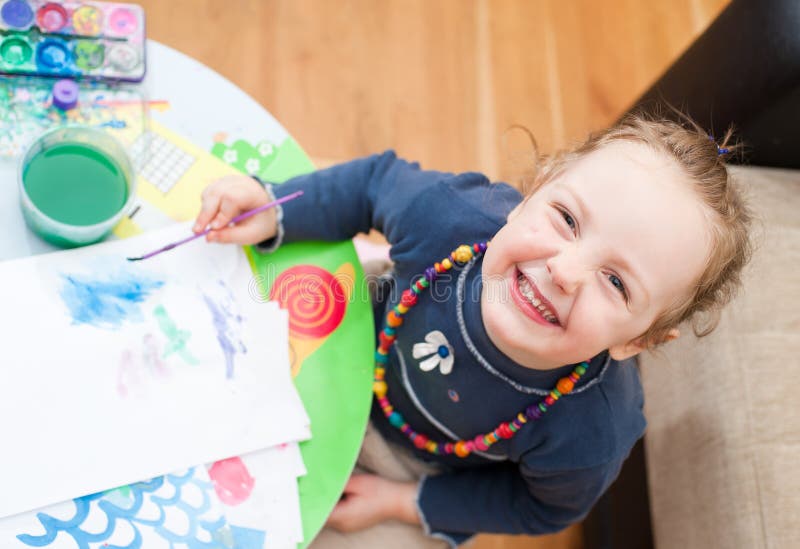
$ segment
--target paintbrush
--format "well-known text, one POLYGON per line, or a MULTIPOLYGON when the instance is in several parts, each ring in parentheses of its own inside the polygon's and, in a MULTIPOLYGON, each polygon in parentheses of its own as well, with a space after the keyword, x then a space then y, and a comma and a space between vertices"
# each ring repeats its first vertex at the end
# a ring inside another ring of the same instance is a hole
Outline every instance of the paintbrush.
MULTIPOLYGON (((302 195, 304 191, 297 191, 295 192, 234 217, 228 224, 228 227, 250 217, 283 203, 287 202, 302 195)), ((139 257, 128 257, 127 261, 141 261, 172 249, 206 235, 213 230, 210 226, 203 231, 178 241, 174 242, 154 251, 148 253, 139 257)))

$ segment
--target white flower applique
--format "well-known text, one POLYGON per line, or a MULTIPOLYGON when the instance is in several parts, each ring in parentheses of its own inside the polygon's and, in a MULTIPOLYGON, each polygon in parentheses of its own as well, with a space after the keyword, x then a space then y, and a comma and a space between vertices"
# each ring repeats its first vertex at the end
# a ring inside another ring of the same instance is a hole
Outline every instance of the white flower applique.
POLYGON ((420 369, 427 372, 432 370, 439 366, 442 375, 448 375, 452 370, 454 359, 453 348, 448 342, 443 333, 437 330, 433 330, 425 336, 425 342, 415 343, 412 352, 414 358, 417 359, 428 356, 429 357, 419 363, 420 369))
POLYGON ((223 161, 229 164, 235 164, 238 160, 238 154, 236 150, 231 149, 227 149, 223 154, 223 161))
POLYGON ((247 173, 251 175, 255 174, 260 171, 261 165, 259 159, 255 158, 249 158, 245 164, 245 169, 247 173))
POLYGON ((258 151, 259 155, 263 157, 271 155, 273 153, 274 149, 273 145, 265 142, 258 145, 258 151))

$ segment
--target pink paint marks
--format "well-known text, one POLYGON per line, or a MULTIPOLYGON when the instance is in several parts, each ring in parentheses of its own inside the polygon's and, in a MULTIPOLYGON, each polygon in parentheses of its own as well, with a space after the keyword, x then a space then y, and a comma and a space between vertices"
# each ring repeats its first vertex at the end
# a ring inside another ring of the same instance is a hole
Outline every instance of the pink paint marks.
POLYGON ((160 352, 157 340, 153 334, 148 333, 143 338, 142 358, 145 364, 154 375, 161 377, 167 377, 167 370, 164 363, 160 357, 160 352))
POLYGON ((122 353, 117 371, 117 394, 123 398, 137 398, 146 394, 149 385, 154 381, 168 377, 169 373, 161 357, 160 345, 156 337, 152 333, 148 333, 143 336, 141 347, 135 350, 125 349, 122 353))
POLYGON ((117 392, 122 398, 126 398, 129 393, 129 385, 136 382, 135 378, 137 377, 133 362, 133 353, 129 350, 125 350, 122 355, 118 369, 117 376, 117 392))
POLYGON ((217 461, 209 468, 208 472, 218 496, 223 503, 231 506, 240 504, 248 499, 253 489, 256 480, 250 475, 244 462, 238 457, 234 457, 228 459, 217 461))

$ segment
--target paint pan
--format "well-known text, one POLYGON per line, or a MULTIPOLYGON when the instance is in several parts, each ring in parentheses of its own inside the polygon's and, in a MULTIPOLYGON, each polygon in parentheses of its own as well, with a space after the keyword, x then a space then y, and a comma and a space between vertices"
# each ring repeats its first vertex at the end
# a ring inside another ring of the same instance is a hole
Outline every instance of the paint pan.
POLYGON ((34 11, 27 1, 23 0, 9 0, 4 3, 0 9, 0 20, 5 25, 12 29, 19 30, 25 30, 29 28, 34 21, 34 11))
POLYGON ((21 36, 10 35, 4 39, 0 45, 0 61, 11 67, 16 67, 23 66, 31 62, 33 55, 33 48, 27 39, 21 36))
POLYGON ((36 14, 37 24, 42 31, 48 33, 54 33, 59 31, 66 26, 69 19, 68 13, 65 7, 54 2, 50 2, 40 7, 36 14))
POLYGON ((94 243, 104 238, 130 209, 136 193, 136 178, 129 159, 124 149, 112 136, 98 129, 80 126, 67 126, 50 130, 38 138, 21 158, 18 177, 20 199, 23 216, 28 226, 37 234, 49 242, 62 247, 74 247, 94 243))
POLYGON ((70 51, 70 46, 63 40, 55 38, 47 38, 37 44, 36 53, 36 64, 38 69, 49 74, 68 74, 72 55, 70 51))

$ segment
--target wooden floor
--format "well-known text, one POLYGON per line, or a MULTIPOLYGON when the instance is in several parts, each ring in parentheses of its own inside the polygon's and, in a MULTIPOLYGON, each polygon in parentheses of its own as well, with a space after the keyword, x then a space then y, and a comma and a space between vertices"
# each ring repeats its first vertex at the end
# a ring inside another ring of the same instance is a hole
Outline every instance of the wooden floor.
MULTIPOLYGON (((318 163, 328 163, 391 148, 429 168, 457 171, 476 170, 510 181, 519 152, 527 150, 517 135, 505 131, 516 123, 531 129, 545 153, 578 140, 615 120, 680 54, 729 2, 725 0, 214 0, 137 0, 146 10, 149 36, 192 56, 227 77, 267 108, 318 163)), ((531 538, 480 535, 473 549, 579 549, 583 544, 578 526, 556 535, 531 538)))

